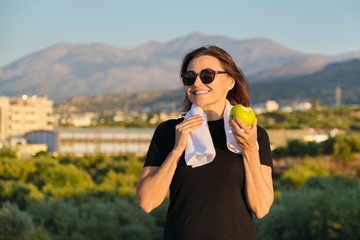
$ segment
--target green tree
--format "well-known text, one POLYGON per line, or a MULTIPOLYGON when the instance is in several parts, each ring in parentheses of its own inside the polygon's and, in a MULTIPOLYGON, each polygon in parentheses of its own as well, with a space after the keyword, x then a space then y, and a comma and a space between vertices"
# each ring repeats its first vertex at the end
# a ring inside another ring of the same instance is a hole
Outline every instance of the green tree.
POLYGON ((35 229, 34 233, 32 234, 30 239, 33 240, 52 240, 51 234, 44 228, 40 226, 37 226, 35 229))
POLYGON ((0 180, 18 180, 22 182, 26 182, 28 177, 33 173, 36 169, 32 161, 26 161, 18 159, 0 158, 0 180))
POLYGON ((360 228, 360 189, 358 180, 341 177, 317 177, 309 179, 309 181, 296 191, 292 191, 284 192, 279 201, 274 204, 269 214, 262 220, 257 220, 259 239, 273 240, 291 240, 324 239, 340 240, 345 239, 360 239, 358 232, 360 228))
POLYGON ((0 159, 5 158, 10 158, 15 159, 17 158, 17 154, 16 153, 13 149, 6 147, 2 148, 0 150, 0 159))
POLYGON ((25 212, 20 211, 17 206, 12 204, 6 201, 2 206, 0 210, 0 240, 24 240, 29 239, 32 233, 34 228, 33 223, 29 215, 25 212))
POLYGON ((119 193, 122 196, 135 196, 137 182, 140 176, 143 167, 143 163, 139 161, 138 157, 133 156, 129 156, 128 158, 120 160, 116 168, 109 170, 103 180, 99 187, 102 190, 119 193))
POLYGON ((42 173, 42 179, 45 183, 42 189, 43 192, 55 197, 60 196, 64 197, 82 193, 92 190, 94 186, 94 184, 90 176, 84 171, 75 167, 74 165, 60 165, 55 168, 48 169, 42 173))
POLYGON ((30 206, 28 211, 34 219, 34 223, 50 232, 53 239, 82 240, 101 240, 106 239, 110 240, 125 239, 140 239, 147 240, 160 239, 160 227, 156 225, 155 219, 141 211, 138 207, 134 205, 132 199, 122 198, 115 196, 111 197, 103 195, 97 196, 82 196, 72 197, 65 199, 59 199, 51 201, 35 203, 30 206))
POLYGON ((34 185, 30 183, 26 183, 14 181, 15 180, 7 181, 0 180, 0 202, 10 201, 17 204, 22 210, 26 209, 28 203, 38 201, 40 201, 44 199, 44 194, 34 185))
POLYGON ((351 143, 342 135, 341 135, 337 137, 336 138, 333 148, 333 152, 334 156, 336 156, 340 158, 345 162, 347 162, 351 160, 352 156, 352 152, 351 143))
POLYGON ((310 158, 284 172, 280 179, 280 188, 287 189, 296 189, 303 185, 309 178, 317 176, 328 176, 329 174, 329 169, 325 166, 318 162, 313 159, 310 159, 310 158))

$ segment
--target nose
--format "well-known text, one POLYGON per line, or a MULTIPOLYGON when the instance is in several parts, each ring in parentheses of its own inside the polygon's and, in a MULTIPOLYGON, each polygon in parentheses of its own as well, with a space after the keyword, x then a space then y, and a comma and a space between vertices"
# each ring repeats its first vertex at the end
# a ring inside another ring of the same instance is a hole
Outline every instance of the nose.
POLYGON ((201 78, 200 80, 200 75, 198 74, 197 73, 194 84, 192 85, 201 85, 202 83, 201 78))

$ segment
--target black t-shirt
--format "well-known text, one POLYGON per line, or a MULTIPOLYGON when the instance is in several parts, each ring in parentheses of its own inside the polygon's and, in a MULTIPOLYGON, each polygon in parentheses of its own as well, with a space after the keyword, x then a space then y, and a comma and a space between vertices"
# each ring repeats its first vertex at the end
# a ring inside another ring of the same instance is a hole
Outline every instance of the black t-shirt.
MULTIPOLYGON (((199 167, 193 168, 185 164, 184 153, 181 157, 170 186, 170 203, 168 211, 167 220, 164 231, 164 239, 169 240, 191 240, 195 239, 218 240, 225 240, 256 239, 256 231, 251 212, 248 207, 246 202, 244 185, 245 177, 245 171, 241 154, 236 154, 227 149, 226 142, 226 138, 223 119, 208 122, 209 128, 216 151, 216 157, 212 162, 199 167)), ((155 131, 146 159, 145 166, 160 166, 173 148, 175 139, 175 125, 179 123, 184 119, 177 119, 175 120, 169 120, 159 125, 155 131)), ((271 153, 268 135, 264 129, 257 126, 260 160, 262 164, 272 167, 271 153)))

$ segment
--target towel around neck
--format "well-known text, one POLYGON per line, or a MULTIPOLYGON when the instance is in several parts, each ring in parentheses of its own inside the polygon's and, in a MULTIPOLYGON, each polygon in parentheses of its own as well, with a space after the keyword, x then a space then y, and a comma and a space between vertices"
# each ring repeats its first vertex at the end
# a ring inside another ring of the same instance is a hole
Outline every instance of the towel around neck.
MULTIPOLYGON (((185 115, 185 119, 195 115, 199 115, 203 117, 204 121, 203 125, 199 128, 193 131, 189 136, 187 145, 185 151, 185 160, 186 164, 193 167, 198 167, 210 163, 215 159, 216 153, 210 133, 207 121, 207 117, 205 113, 202 108, 194 104, 193 104, 191 108, 185 115)), ((227 144, 228 149, 234 153, 241 154, 242 150, 236 142, 233 134, 229 125, 229 121, 230 111, 232 107, 229 101, 226 101, 226 105, 224 113, 224 127, 226 136, 227 144)))

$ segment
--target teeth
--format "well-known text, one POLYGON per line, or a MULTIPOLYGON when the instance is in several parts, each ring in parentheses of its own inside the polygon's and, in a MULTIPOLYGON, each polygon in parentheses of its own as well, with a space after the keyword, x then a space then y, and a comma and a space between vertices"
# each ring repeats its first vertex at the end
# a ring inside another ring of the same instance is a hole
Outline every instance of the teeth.
POLYGON ((204 90, 202 91, 195 91, 194 93, 195 95, 208 93, 210 91, 208 90, 204 90))

